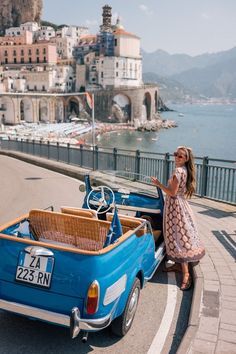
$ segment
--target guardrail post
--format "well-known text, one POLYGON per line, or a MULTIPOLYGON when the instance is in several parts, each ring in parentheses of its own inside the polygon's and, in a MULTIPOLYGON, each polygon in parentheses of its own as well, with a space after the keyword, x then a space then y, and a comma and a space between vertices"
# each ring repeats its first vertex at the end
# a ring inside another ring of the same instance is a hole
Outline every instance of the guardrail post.
POLYGON ((57 148, 57 161, 59 161, 59 144, 58 140, 56 144, 57 148))
POLYGON ((67 163, 70 164, 70 143, 67 143, 67 163))
POLYGON ((81 163, 80 166, 83 167, 83 146, 84 145, 80 144, 80 159, 81 163))
MULTIPOLYGON (((138 150, 136 150, 135 161, 135 173, 138 174, 140 173, 140 151, 138 150)), ((133 179, 136 180, 136 179, 137 178, 133 179)))
POLYGON ((208 168, 208 164, 209 160, 208 156, 204 157, 203 156, 202 169, 201 173, 200 188, 200 196, 202 197, 206 196, 207 192, 207 186, 208 168))
POLYGON ((48 139, 47 144, 47 157, 49 160, 50 156, 50 150, 49 152, 50 148, 50 142, 48 139))
POLYGON ((32 143, 32 147, 33 155, 35 155, 35 141, 33 138, 32 143))
POLYGON ((29 140, 27 137, 26 142, 26 153, 29 154, 29 140))
POLYGON ((40 149, 39 156, 42 157, 42 139, 40 139, 40 149))
POLYGON ((113 167, 116 172, 117 169, 117 148, 113 148, 113 167))
POLYGON ((95 148, 95 152, 94 150, 95 156, 95 170, 98 170, 98 147, 96 144, 95 148))
POLYGON ((23 138, 21 138, 21 144, 20 151, 23 152, 23 138))
POLYGON ((168 183, 169 176, 170 162, 170 154, 168 153, 166 153, 164 158, 163 165, 163 183, 166 184, 168 183))

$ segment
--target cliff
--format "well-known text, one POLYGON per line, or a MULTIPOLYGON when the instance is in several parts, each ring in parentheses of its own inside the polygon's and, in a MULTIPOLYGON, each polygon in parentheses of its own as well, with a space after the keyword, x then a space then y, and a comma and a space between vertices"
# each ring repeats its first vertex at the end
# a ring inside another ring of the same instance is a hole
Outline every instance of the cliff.
POLYGON ((0 0, 0 34, 3 34, 5 29, 9 27, 16 27, 23 23, 30 21, 40 22, 43 4, 43 0, 0 0))

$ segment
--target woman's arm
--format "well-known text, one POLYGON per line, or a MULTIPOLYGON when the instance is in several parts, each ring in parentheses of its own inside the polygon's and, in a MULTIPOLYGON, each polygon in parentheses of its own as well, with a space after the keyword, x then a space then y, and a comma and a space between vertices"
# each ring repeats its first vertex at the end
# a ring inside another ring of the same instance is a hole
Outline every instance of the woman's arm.
POLYGON ((151 180, 153 184, 161 189, 167 194, 170 196, 174 196, 176 195, 178 190, 179 184, 177 177, 174 174, 173 176, 168 184, 168 186, 165 186, 162 184, 160 182, 156 177, 151 177, 151 180))

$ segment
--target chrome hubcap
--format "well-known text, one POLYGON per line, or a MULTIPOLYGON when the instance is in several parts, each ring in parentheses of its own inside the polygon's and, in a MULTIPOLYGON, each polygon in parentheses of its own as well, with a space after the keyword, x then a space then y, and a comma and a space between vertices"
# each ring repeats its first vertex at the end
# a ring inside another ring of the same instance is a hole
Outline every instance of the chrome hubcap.
POLYGON ((127 313, 126 322, 126 327, 128 327, 132 321, 135 314, 138 302, 139 290, 140 289, 136 288, 135 289, 132 295, 129 305, 127 313))

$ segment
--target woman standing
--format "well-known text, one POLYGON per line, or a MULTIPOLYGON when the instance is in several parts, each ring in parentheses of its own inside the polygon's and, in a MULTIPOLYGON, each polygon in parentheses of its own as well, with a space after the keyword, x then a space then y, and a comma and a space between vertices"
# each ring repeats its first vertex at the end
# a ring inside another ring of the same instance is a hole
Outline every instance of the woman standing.
MULTIPOLYGON (((192 281, 189 271, 189 263, 198 261, 204 256, 205 252, 204 248, 199 238, 192 212, 187 199, 191 197, 195 191, 196 182, 195 181, 195 168, 193 155, 191 149, 181 145, 174 154, 175 158, 175 164, 176 168, 173 174, 169 180, 167 186, 163 186, 157 178, 152 177, 152 183, 163 190, 166 194, 164 212, 164 235, 167 254, 168 258, 176 263, 181 264, 182 278, 181 290, 186 290, 191 287, 192 281)), ((177 264, 172 268, 176 268, 177 264)))

